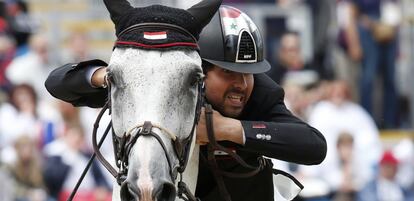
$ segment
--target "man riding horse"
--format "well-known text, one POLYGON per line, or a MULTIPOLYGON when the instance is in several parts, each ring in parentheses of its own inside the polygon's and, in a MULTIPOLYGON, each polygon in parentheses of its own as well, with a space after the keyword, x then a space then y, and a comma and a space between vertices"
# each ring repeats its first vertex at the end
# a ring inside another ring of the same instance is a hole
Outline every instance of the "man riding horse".
MULTIPOLYGON (((201 33, 199 43, 203 70, 205 74, 205 100, 213 106, 211 113, 215 138, 219 143, 238 155, 252 166, 261 166, 260 170, 250 177, 243 178, 223 176, 220 172, 228 172, 236 174, 242 174, 251 170, 242 165, 227 153, 218 151, 214 152, 217 165, 213 168, 209 160, 200 160, 196 194, 202 201, 232 200, 237 201, 270 201, 274 199, 272 162, 268 159, 263 159, 263 156, 300 164, 313 165, 321 163, 326 155, 326 142, 322 134, 317 130, 291 114, 284 104, 284 90, 263 73, 270 69, 269 63, 263 58, 263 40, 256 26, 246 14, 235 8, 227 6, 221 6, 219 10, 201 33), (217 180, 217 171, 222 180, 217 180), (223 188, 228 189, 223 194, 223 188)), ((45 84, 47 89, 53 96, 71 103, 76 106, 103 107, 107 94, 106 63, 99 60, 93 60, 74 64, 68 64, 58 68, 51 73, 45 84)), ((210 142, 207 130, 208 122, 205 115, 200 115, 196 131, 196 142, 201 145, 200 157, 205 158, 207 151, 207 146, 210 142)), ((116 45, 136 45, 142 43, 118 43, 116 45)), ((164 20, 168 19, 168 15, 164 15, 164 20)), ((134 37, 133 33, 125 37, 134 37)), ((165 36, 159 32, 160 38, 165 36)), ((117 28, 117 33, 123 28, 117 28)))

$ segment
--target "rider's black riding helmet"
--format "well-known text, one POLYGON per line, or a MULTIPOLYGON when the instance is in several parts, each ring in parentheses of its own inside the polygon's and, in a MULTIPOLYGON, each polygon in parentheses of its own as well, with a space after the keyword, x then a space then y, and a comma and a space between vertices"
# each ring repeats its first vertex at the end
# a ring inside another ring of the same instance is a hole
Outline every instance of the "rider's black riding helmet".
POLYGON ((215 15, 207 26, 203 30, 200 36, 199 42, 201 57, 203 60, 228 70, 243 73, 250 73, 254 74, 259 73, 264 73, 270 69, 270 65, 263 57, 263 41, 260 33, 257 27, 251 19, 243 12, 233 7, 223 5, 215 15))

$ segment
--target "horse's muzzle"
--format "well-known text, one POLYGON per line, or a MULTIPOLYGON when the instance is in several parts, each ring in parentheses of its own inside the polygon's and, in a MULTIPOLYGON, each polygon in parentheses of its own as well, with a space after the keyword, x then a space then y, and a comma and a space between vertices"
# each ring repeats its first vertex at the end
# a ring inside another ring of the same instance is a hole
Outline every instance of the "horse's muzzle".
POLYGON ((176 196, 176 189, 173 183, 169 182, 164 182, 153 186, 155 186, 159 187, 155 189, 141 188, 127 181, 126 181, 122 184, 121 189, 121 200, 124 201, 174 201, 176 196))

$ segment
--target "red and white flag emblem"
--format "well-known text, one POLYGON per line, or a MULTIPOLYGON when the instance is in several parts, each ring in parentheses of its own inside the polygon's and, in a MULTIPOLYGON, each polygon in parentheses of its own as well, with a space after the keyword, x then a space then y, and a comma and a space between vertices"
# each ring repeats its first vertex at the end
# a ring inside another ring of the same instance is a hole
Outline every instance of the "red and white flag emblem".
POLYGON ((263 123, 253 123, 252 128, 259 129, 265 129, 266 127, 267 126, 263 123))
POLYGON ((144 38, 147 39, 152 40, 156 40, 167 39, 167 32, 165 31, 161 31, 163 32, 144 32, 144 38))

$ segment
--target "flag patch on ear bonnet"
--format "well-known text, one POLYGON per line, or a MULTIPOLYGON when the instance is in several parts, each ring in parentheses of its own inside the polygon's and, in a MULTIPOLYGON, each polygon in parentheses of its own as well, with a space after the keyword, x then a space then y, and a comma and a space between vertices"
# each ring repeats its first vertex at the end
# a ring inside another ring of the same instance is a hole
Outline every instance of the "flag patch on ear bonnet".
POLYGON ((144 33, 144 38, 150 40, 158 40, 167 39, 167 33, 166 31, 163 31, 159 32, 144 32, 143 35, 144 33))

